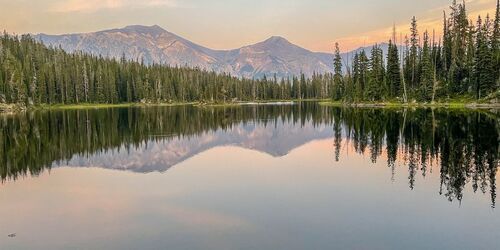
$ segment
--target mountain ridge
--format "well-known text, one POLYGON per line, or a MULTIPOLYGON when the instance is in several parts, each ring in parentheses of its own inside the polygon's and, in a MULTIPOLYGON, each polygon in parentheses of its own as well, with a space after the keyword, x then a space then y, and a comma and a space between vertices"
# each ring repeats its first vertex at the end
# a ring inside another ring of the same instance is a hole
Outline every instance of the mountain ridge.
MULTIPOLYGON (((161 64, 173 66, 182 66, 195 67, 219 73, 225 73, 244 78, 258 78, 275 75, 280 78, 297 76, 303 73, 309 77, 316 73, 331 73, 333 69, 333 54, 321 52, 314 52, 294 44, 282 36, 273 36, 261 42, 256 43, 229 50, 216 50, 198 44, 168 31, 157 25, 148 26, 138 25, 130 25, 123 28, 103 30, 95 32, 85 33, 55 35, 39 34, 33 36, 48 46, 59 47, 70 53, 80 51, 94 55, 118 59, 125 55, 126 59, 141 61, 147 64, 161 64)), ((346 62, 350 53, 343 53, 342 57, 346 62)))
POLYGON ((122 147, 110 150, 103 154, 99 153, 83 157, 76 155, 62 165, 66 166, 81 167, 98 166, 102 168, 135 172, 140 173, 164 172, 177 165, 202 153, 219 147, 230 146, 262 153, 275 158, 286 156, 292 151, 314 141, 327 139, 333 137, 333 130, 326 126, 318 126, 309 121, 298 127, 284 121, 278 121, 272 126, 267 127, 260 124, 247 124, 241 123, 228 130, 219 129, 210 133, 202 133, 193 137, 173 137, 168 140, 161 141, 151 140, 146 145, 126 150, 122 147))

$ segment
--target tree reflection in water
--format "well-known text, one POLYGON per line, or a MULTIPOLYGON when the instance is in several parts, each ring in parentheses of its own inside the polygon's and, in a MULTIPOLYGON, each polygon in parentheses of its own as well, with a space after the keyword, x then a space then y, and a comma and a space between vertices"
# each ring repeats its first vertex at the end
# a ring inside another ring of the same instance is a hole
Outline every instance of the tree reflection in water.
POLYGON ((323 107, 315 103, 304 103, 296 105, 245 106, 239 107, 197 107, 191 106, 105 109, 28 112, 14 115, 0 115, 0 174, 2 181, 13 180, 26 175, 39 175, 42 171, 66 162, 75 156, 88 157, 118 148, 137 149, 147 141, 162 142, 174 139, 196 138, 202 134, 228 130, 235 127, 251 123, 258 127, 268 128, 275 126, 279 122, 289 124, 299 128, 310 122, 313 126, 326 125, 332 127, 334 159, 341 162, 340 153, 346 142, 359 154, 369 154, 372 162, 377 162, 382 155, 386 155, 388 167, 392 169, 393 176, 398 162, 408 167, 409 188, 415 188, 415 178, 419 174, 425 177, 434 167, 439 167, 441 184, 439 192, 451 201, 457 200, 461 202, 466 184, 471 183, 474 192, 490 193, 492 206, 495 207, 496 193, 496 176, 498 165, 499 120, 497 111, 469 111, 446 109, 362 109, 323 107))

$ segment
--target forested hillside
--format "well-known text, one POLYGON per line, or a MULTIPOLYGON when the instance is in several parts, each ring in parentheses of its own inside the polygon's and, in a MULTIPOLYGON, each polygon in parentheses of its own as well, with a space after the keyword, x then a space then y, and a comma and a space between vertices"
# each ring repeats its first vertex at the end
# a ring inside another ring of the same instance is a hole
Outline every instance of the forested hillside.
POLYGON ((329 53, 318 53, 310 51, 294 44, 282 37, 273 36, 261 42, 230 50, 218 50, 203 46, 168 31, 157 25, 152 26, 132 25, 127 27, 88 33, 57 35, 47 35, 43 34, 35 35, 34 38, 48 46, 60 47, 67 52, 72 53, 79 51, 98 56, 100 55, 120 60, 124 53, 127 60, 143 60, 145 64, 150 65, 154 63, 173 66, 178 66, 196 67, 219 73, 230 73, 234 76, 249 78, 261 78, 265 75, 270 76, 276 75, 280 78, 297 76, 303 73, 309 78, 315 73, 324 73, 332 71, 331 63, 333 55, 329 53))
POLYGON ((260 100, 328 97, 325 86, 326 81, 322 80, 321 85, 315 81, 307 81, 303 76, 301 80, 294 79, 297 84, 282 80, 280 85, 275 77, 271 81, 265 78, 261 80, 241 79, 223 74, 218 74, 197 69, 171 67, 156 65, 147 66, 141 63, 101 58, 81 53, 69 54, 60 49, 47 48, 34 40, 29 36, 15 37, 5 34, 0 40, 0 102, 5 103, 47 104, 102 103, 143 102, 189 102, 194 101, 223 102, 231 100, 260 100), (300 90, 295 89, 300 86, 300 90))
POLYGON ((299 79, 286 80, 274 78, 270 80, 266 78, 257 80, 236 78, 226 74, 219 74, 198 69, 173 67, 157 65, 146 65, 142 63, 123 60, 107 59, 81 53, 68 54, 61 49, 48 48, 26 35, 19 37, 15 37, 4 34, 0 41, 0 103, 41 104, 111 103, 138 102, 190 102, 195 101, 218 102, 224 102, 236 100, 262 100, 285 99, 326 98, 330 96, 327 85, 332 81, 326 76, 315 76, 313 80, 308 80, 303 76, 299 79))
POLYGON ((239 78, 226 74, 219 74, 195 68, 172 67, 161 65, 149 65, 135 61, 109 59, 82 53, 67 53, 59 48, 48 48, 27 35, 19 37, 5 34, 0 38, 0 103, 29 105, 49 104, 160 102, 214 102, 299 99, 318 99, 331 98, 337 101, 350 102, 380 102, 384 101, 419 102, 447 101, 454 98, 483 99, 495 100, 499 97, 500 75, 500 18, 498 0, 495 17, 478 18, 475 25, 468 17, 465 4, 452 3, 450 15, 444 15, 443 38, 438 38, 428 31, 419 32, 416 17, 411 20, 411 34, 399 39, 396 30, 389 42, 389 51, 385 57, 381 48, 375 45, 368 56, 363 50, 353 56, 353 60, 346 62, 341 58, 338 44, 335 49, 335 58, 332 64, 335 73, 322 75, 314 74, 310 79, 304 76, 282 79, 271 76, 256 80, 239 78), (403 50, 399 49, 398 43, 403 43, 403 50))

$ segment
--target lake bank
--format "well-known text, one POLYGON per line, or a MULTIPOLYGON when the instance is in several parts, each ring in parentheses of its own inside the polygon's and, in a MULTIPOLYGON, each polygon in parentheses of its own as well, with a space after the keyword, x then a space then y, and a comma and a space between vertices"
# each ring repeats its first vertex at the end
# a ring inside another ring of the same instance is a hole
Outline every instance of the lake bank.
POLYGON ((26 111, 47 110, 68 110, 91 109, 123 108, 132 107, 171 107, 176 106, 191 105, 199 107, 231 107, 249 105, 289 105, 298 102, 318 102, 329 101, 322 99, 317 100, 313 99, 305 99, 301 100, 295 99, 297 100, 278 100, 260 101, 238 102, 215 103, 199 102, 187 102, 165 103, 129 103, 107 104, 81 103, 82 104, 44 104, 29 106, 18 104, 0 104, 0 113, 13 113, 26 111))
POLYGON ((407 103, 391 102, 369 103, 366 102, 362 103, 347 103, 331 101, 323 101, 318 104, 323 106, 342 107, 365 108, 448 108, 471 109, 500 109, 500 103, 486 103, 464 102, 446 102, 424 103, 407 103))
POLYGON ((27 106, 16 104, 0 104, 0 113, 5 114, 37 110, 68 110, 91 109, 123 108, 132 107, 163 107, 176 106, 191 105, 199 107, 232 107, 254 105, 292 105, 299 102, 316 102, 322 106, 342 107, 363 108, 443 108, 466 109, 500 109, 500 103, 491 103, 452 101, 448 102, 420 103, 414 102, 410 103, 390 102, 372 102, 350 103, 340 102, 322 99, 293 99, 291 100, 278 100, 260 101, 238 102, 216 103, 197 102, 161 103, 130 103, 108 104, 94 104, 90 103, 78 104, 57 104, 51 105, 45 104, 39 105, 27 106))
POLYGON ((197 103, 156 103, 152 104, 148 103, 131 103, 109 104, 99 104, 85 103, 83 104, 57 104, 51 105, 45 104, 39 105, 27 106, 16 104, 0 104, 0 113, 12 113, 25 111, 30 110, 30 111, 37 110, 68 110, 91 109, 99 109, 116 108, 139 107, 149 107, 170 106, 193 105, 197 103))

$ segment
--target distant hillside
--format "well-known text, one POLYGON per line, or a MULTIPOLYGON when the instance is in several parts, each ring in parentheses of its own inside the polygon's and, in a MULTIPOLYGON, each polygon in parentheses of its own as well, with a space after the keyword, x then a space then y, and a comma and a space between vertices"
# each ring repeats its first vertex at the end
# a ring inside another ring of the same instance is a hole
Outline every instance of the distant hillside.
MULTIPOLYGON (((158 26, 140 26, 136 25, 123 28, 82 34, 54 35, 39 34, 35 37, 47 45, 60 47, 69 52, 81 51, 106 57, 119 58, 123 55, 130 60, 142 60, 148 64, 156 63, 177 66, 197 67, 222 73, 229 73, 235 76, 250 78, 259 78, 265 75, 283 77, 297 76, 301 73, 311 76, 314 72, 319 73, 332 72, 332 54, 312 52, 293 44, 281 37, 272 37, 259 43, 232 50, 213 50, 199 45, 165 30, 158 26)), ((347 63, 347 53, 342 55, 347 63)), ((387 44, 382 48, 387 52, 387 44)), ((368 54, 370 48, 366 48, 368 54)))

